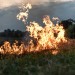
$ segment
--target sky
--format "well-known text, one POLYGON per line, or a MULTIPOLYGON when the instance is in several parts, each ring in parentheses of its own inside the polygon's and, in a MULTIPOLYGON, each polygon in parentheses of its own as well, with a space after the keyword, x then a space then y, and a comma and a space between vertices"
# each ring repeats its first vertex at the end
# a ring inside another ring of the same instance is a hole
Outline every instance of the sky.
POLYGON ((71 1, 75 1, 73 0, 0 0, 0 9, 2 9, 6 7, 9 7, 13 5, 17 5, 22 2, 24 1, 25 2, 30 2, 31 4, 35 4, 47 2, 58 2, 71 1))
POLYGON ((35 21, 40 22, 40 18, 41 19, 43 15, 52 15, 49 17, 59 17, 61 19, 65 19, 74 18, 75 20, 75 2, 68 2, 68 4, 67 1, 75 1, 75 0, 0 0, 0 9, 3 9, 1 10, 0 11, 0 32, 5 30, 6 29, 11 29, 20 30, 24 31, 25 30, 25 26, 21 21, 17 20, 17 18, 16 17, 19 12, 19 8, 18 8, 13 5, 18 5, 23 1, 27 3, 28 2, 34 5, 35 4, 40 5, 40 3, 45 5, 40 7, 35 7, 38 9, 33 8, 31 11, 30 16, 29 21, 35 21), (60 2, 58 3, 54 3, 52 4, 48 3, 44 3, 47 2, 60 2), (66 3, 59 3, 61 2, 66 2, 66 3), (6 7, 10 7, 11 8, 6 8, 6 7))

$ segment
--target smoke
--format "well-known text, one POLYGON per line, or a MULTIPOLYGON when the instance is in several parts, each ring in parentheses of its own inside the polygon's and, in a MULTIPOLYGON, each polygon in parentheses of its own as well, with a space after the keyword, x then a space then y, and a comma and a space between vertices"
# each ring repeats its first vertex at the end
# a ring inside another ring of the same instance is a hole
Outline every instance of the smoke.
POLYGON ((18 6, 19 2, 20 4, 22 0, 0 0, 0 9, 7 7, 9 7, 17 4, 18 6))
POLYGON ((75 0, 21 0, 24 2, 29 2, 33 5, 44 4, 42 3, 49 2, 64 2, 73 1, 75 0))
POLYGON ((75 1, 73 0, 0 0, 0 9, 7 7, 9 7, 13 5, 17 5, 23 2, 27 3, 28 2, 29 2, 34 5, 35 3, 35 5, 38 4, 46 2, 62 2, 71 1, 75 1))

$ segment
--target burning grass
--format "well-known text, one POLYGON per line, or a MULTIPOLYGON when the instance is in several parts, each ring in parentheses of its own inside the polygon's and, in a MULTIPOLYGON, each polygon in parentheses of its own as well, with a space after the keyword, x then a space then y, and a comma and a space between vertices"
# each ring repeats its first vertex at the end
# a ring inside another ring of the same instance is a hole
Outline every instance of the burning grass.
POLYGON ((40 75, 40 74, 44 75, 48 74, 49 75, 64 75, 62 74, 67 75, 67 74, 70 75, 74 75, 75 73, 75 59, 74 61, 75 57, 75 52, 70 52, 70 53, 68 52, 60 53, 57 55, 52 55, 49 51, 49 50, 47 51, 43 51, 35 53, 28 53, 24 55, 17 55, 19 56, 14 55, 10 54, 12 55, 1 55, 0 58, 0 74, 3 75, 40 75))
MULTIPOLYGON (((0 48, 0 75, 75 75, 75 59, 74 61, 75 57, 75 39, 66 39, 64 35, 65 33, 65 29, 64 31, 63 26, 57 24, 55 25, 51 22, 49 16, 46 15, 43 19, 43 23, 46 25, 43 27, 38 24, 39 23, 34 22, 30 22, 30 24, 31 25, 27 26, 27 32, 30 34, 24 37, 24 41, 23 42, 19 44, 18 41, 17 41, 12 44, 10 42, 6 41, 4 43, 0 48)), ((28 17, 28 13, 30 8, 31 10, 31 6, 29 3, 28 5, 24 7, 23 11, 26 11, 24 12, 20 12, 17 17, 20 21, 21 18, 24 23, 25 23, 28 17)), ((59 18, 55 18, 53 19, 57 19, 59 18)))
POLYGON ((11 54, 12 54, 16 55, 14 54, 19 55, 26 54, 32 52, 30 53, 35 53, 43 51, 47 51, 50 50, 48 51, 54 55, 59 54, 61 52, 67 52, 74 51, 75 49, 75 39, 70 40, 72 39, 66 41, 69 41, 65 43, 59 42, 61 43, 57 44, 57 47, 59 48, 55 48, 55 47, 48 49, 50 48, 46 49, 39 49, 38 51, 34 50, 35 51, 30 51, 31 47, 31 45, 29 46, 30 45, 25 46, 24 42, 23 42, 19 44, 17 40, 15 43, 11 44, 10 42, 6 41, 4 43, 0 48, 0 54, 6 55, 11 54))
MULTIPOLYGON (((11 45, 10 42, 6 41, 4 43, 0 48, 0 53, 3 54, 17 54, 15 55, 25 54, 27 52, 38 52, 46 50, 48 50, 53 54, 55 55, 63 50, 75 49, 75 44, 72 44, 75 42, 71 40, 67 40, 64 35, 65 35, 65 31, 63 27, 64 26, 59 25, 58 22, 58 21, 57 22, 57 24, 53 24, 48 15, 45 15, 43 19, 44 27, 40 26, 39 23, 35 22, 36 21, 30 22, 30 25, 27 25, 26 28, 27 28, 26 31, 30 34, 24 37, 25 41, 24 41, 19 45, 18 46, 18 42, 16 42, 11 45)), ((32 7, 31 4, 27 3, 29 4, 26 4, 26 7, 23 3, 22 7, 19 8, 21 8, 20 12, 17 16, 17 19, 22 20, 22 23, 23 21, 25 25, 26 22, 28 17, 29 9, 33 8, 32 7)), ((56 16, 56 18, 53 17, 53 20, 58 20, 59 20, 56 16)))

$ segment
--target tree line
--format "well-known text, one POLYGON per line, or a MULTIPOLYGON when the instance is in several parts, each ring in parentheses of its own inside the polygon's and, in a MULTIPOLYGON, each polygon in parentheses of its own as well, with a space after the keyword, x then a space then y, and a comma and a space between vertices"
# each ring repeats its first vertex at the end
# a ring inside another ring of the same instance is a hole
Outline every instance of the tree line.
MULTIPOLYGON (((64 27, 65 31, 65 37, 73 39, 75 38, 75 21, 72 19, 66 19, 68 20, 63 20, 58 24, 61 25, 64 27)), ((22 37, 27 35, 29 33, 27 31, 23 32, 19 30, 14 31, 16 30, 7 29, 2 32, 0 32, 0 37, 13 37, 11 38, 18 37, 16 38, 22 37)))
POLYGON ((13 37, 11 38, 18 37, 23 37, 24 36, 24 32, 23 32, 19 30, 18 30, 14 31, 16 30, 7 29, 7 30, 2 31, 4 32, 0 32, 0 37, 13 37))

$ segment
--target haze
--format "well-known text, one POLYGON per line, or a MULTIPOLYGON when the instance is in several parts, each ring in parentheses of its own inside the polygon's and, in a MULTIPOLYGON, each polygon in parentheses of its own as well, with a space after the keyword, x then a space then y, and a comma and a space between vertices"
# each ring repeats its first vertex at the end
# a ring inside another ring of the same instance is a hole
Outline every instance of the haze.
POLYGON ((75 1, 73 0, 0 0, 0 9, 7 7, 9 7, 13 5, 17 5, 24 1, 25 2, 30 2, 31 4, 35 4, 47 2, 62 2, 66 1, 64 2, 69 1, 75 1))

